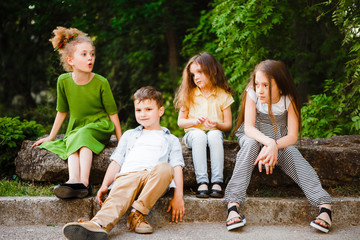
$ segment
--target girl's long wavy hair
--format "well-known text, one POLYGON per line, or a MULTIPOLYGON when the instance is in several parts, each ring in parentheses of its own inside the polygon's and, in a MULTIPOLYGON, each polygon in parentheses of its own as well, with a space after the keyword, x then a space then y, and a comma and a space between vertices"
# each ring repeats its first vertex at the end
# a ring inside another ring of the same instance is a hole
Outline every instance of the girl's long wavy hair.
POLYGON ((87 42, 91 44, 94 48, 95 50, 95 47, 91 38, 85 33, 75 28, 66 28, 59 26, 54 30, 53 31, 54 37, 48 40, 52 43, 54 49, 58 51, 60 55, 60 60, 61 64, 65 70, 66 71, 73 71, 72 66, 68 64, 67 60, 65 59, 69 56, 72 57, 75 50, 76 45, 80 43, 87 42))
MULTIPOLYGON (((295 110, 296 115, 298 119, 299 127, 299 133, 301 130, 301 124, 300 103, 298 94, 292 77, 290 73, 284 63, 280 61, 272 60, 266 60, 259 63, 255 68, 250 77, 250 81, 246 88, 251 87, 255 90, 255 76, 258 71, 262 71, 266 75, 269 82, 269 94, 270 102, 268 105, 268 112, 272 122, 274 126, 275 139, 276 141, 276 134, 277 130, 276 121, 274 116, 272 112, 272 105, 271 98, 272 100, 271 91, 271 79, 274 79, 280 91, 280 94, 284 96, 288 96, 292 102, 291 102, 295 110)), ((239 128, 244 121, 245 111, 245 106, 247 94, 248 92, 244 91, 242 98, 240 113, 238 117, 236 126, 235 131, 239 128)))
POLYGON ((225 77, 223 69, 221 65, 210 53, 206 52, 202 52, 192 57, 188 62, 186 66, 183 71, 182 78, 182 82, 176 94, 174 102, 175 108, 179 110, 182 107, 189 109, 189 105, 193 103, 193 98, 191 94, 193 89, 196 88, 193 78, 192 74, 190 72, 190 68, 193 63, 200 65, 203 72, 208 76, 211 83, 214 88, 218 87, 224 89, 227 93, 234 94, 228 83, 225 77))

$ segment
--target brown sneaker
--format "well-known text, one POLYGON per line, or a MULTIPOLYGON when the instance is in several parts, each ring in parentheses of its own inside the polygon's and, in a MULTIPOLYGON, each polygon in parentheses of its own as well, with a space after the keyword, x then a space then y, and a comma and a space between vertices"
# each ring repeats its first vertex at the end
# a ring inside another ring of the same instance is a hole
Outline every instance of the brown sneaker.
POLYGON ((153 230, 152 226, 148 223, 143 214, 136 210, 135 212, 131 212, 128 217, 127 226, 129 227, 130 231, 134 231, 133 230, 137 233, 152 233, 153 231, 153 230))
POLYGON ((63 227, 62 231, 64 236, 69 240, 108 240, 108 233, 102 228, 101 228, 97 225, 91 221, 87 221, 83 222, 82 220, 78 220, 78 222, 74 222, 68 223, 63 227))

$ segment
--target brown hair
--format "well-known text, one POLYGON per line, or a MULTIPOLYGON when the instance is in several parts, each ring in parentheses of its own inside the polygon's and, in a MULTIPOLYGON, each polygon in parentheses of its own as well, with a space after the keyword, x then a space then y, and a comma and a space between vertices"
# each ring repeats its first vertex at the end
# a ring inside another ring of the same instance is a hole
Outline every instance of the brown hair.
POLYGON ((132 99, 135 101, 136 100, 138 100, 140 102, 146 100, 155 100, 159 108, 163 106, 163 98, 162 94, 159 90, 152 86, 147 86, 139 89, 135 92, 132 99))
POLYGON ((213 87, 218 87, 222 89, 231 94, 234 93, 233 92, 228 83, 225 77, 223 69, 221 65, 210 53, 206 52, 201 53, 196 55, 191 58, 188 62, 186 66, 183 71, 182 82, 178 91, 176 94, 174 102, 177 109, 184 107, 189 108, 189 106, 193 101, 191 94, 191 92, 196 86, 194 82, 192 74, 190 72, 190 66, 194 63, 199 64, 203 72, 208 76, 211 83, 213 87))
POLYGON ((71 58, 75 50, 75 46, 80 43, 87 42, 89 42, 94 48, 95 49, 93 42, 89 36, 85 33, 75 28, 66 28, 58 26, 55 30, 53 30, 54 37, 48 40, 52 43, 54 49, 58 51, 60 55, 60 61, 65 71, 73 71, 72 66, 68 64, 66 58, 70 56, 71 58))
MULTIPOLYGON (((269 94, 270 102, 268 105, 268 109, 269 115, 274 125, 275 139, 276 141, 276 122, 274 116, 272 112, 271 93, 271 79, 274 79, 280 91, 281 95, 288 96, 292 102, 296 115, 298 119, 299 126, 299 130, 301 130, 301 124, 300 103, 299 99, 294 82, 289 71, 283 62, 274 60, 266 60, 259 63, 251 74, 250 81, 246 88, 251 87, 251 85, 255 91, 255 76, 258 71, 262 71, 266 75, 269 82, 269 94)), ((245 107, 247 93, 245 90, 242 97, 241 109, 240 112, 235 129, 235 132, 244 121, 245 107)))

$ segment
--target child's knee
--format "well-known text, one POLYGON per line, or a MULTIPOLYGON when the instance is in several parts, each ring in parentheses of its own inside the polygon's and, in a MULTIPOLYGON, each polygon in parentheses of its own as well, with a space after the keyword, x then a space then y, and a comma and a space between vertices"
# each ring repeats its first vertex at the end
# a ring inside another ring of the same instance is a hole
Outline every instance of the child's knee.
POLYGON ((281 154, 282 156, 286 156, 286 159, 291 160, 293 159, 294 153, 295 155, 297 151, 298 153, 298 149, 294 146, 292 145, 290 146, 289 146, 283 149, 281 154))
POLYGON ((168 179, 166 178, 172 179, 173 177, 174 172, 173 168, 169 163, 165 162, 160 162, 153 168, 152 172, 153 171, 160 176, 165 178, 163 179, 168 179))
POLYGON ((200 130, 194 130, 192 138, 195 141, 206 142, 207 138, 207 137, 204 131, 200 130))
POLYGON ((255 140, 251 138, 247 137, 242 141, 242 146, 240 147, 245 147, 247 148, 259 150, 260 149, 260 145, 259 142, 258 142, 255 140))
POLYGON ((207 135, 209 145, 212 144, 222 144, 223 142, 223 133, 219 130, 211 130, 213 131, 209 131, 207 135))

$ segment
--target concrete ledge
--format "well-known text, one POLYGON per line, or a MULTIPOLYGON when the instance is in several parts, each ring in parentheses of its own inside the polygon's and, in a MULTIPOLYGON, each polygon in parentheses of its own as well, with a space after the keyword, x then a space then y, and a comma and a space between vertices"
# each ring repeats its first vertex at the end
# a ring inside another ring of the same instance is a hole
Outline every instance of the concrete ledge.
POLYGON ((76 220, 80 218, 84 219, 88 219, 92 217, 94 202, 93 198, 78 199, 67 201, 59 199, 55 197, 0 197, 0 225, 6 225, 10 226, 17 225, 27 225, 44 224, 48 225, 67 222, 76 220))
MULTIPOLYGON (((90 198, 71 200, 61 200, 54 197, 0 197, 0 225, 10 226, 43 224, 45 225, 58 224, 62 224, 80 219, 87 220, 93 217, 99 208, 94 197, 90 198)), ((306 199, 295 198, 291 199, 277 198, 248 198, 246 202, 240 210, 242 214, 246 214, 247 223, 252 224, 266 225, 289 224, 308 224, 317 215, 318 211, 315 207, 310 206, 306 199)), ((185 201, 186 213, 184 217, 184 222, 224 222, 226 218, 226 203, 224 199, 198 199, 194 196, 186 195, 184 198, 185 201)), ((333 213, 334 223, 338 226, 360 225, 360 198, 333 198, 333 213)), ((168 196, 160 199, 153 208, 148 218, 151 223, 158 226, 169 224, 171 221, 170 213, 165 213, 169 202, 168 196)), ((123 224, 126 220, 126 215, 119 220, 123 224)))

